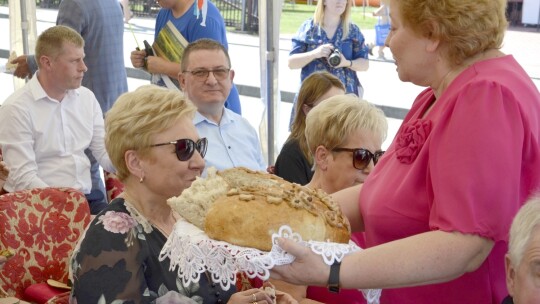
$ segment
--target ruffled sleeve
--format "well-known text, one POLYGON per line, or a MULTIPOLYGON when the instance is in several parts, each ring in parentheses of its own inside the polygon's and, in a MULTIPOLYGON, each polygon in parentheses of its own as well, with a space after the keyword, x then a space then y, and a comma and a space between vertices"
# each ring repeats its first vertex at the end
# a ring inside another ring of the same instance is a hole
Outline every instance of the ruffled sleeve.
POLYGON ((98 215, 90 225, 82 242, 72 261, 73 281, 72 297, 76 299, 76 303, 110 303, 116 299, 131 299, 138 303, 143 302, 143 291, 147 289, 145 279, 142 252, 139 240, 142 235, 135 219, 123 210, 113 210, 109 210, 98 215))
MULTIPOLYGON (((428 174, 431 178, 433 192, 427 195, 433 196, 430 214, 430 228, 448 231, 458 231, 480 235, 495 241, 506 240, 512 218, 511 214, 515 214, 521 205, 520 196, 521 188, 524 135, 524 124, 521 110, 511 91, 497 83, 489 81, 475 81, 461 88, 455 97, 456 101, 450 104, 444 113, 449 113, 439 121, 437 129, 433 129, 428 174)), ((406 160, 409 156, 405 153, 401 156, 406 160)), ((444 98, 438 102, 444 104, 444 98)))

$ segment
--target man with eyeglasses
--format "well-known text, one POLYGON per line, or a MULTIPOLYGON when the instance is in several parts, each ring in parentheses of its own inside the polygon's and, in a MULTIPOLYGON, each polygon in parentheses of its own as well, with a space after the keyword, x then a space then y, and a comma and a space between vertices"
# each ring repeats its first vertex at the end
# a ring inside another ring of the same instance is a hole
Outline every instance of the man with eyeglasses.
POLYGON ((184 51, 181 67, 181 71, 178 76, 179 83, 186 96, 194 103, 198 110, 193 120, 200 137, 208 138, 208 147, 205 159, 207 168, 212 166, 220 170, 236 167, 244 167, 254 170, 266 170, 266 164, 263 157, 259 139, 255 130, 246 119, 223 106, 231 90, 234 72, 231 68, 230 58, 225 48, 219 43, 210 39, 201 39, 189 44, 184 51))

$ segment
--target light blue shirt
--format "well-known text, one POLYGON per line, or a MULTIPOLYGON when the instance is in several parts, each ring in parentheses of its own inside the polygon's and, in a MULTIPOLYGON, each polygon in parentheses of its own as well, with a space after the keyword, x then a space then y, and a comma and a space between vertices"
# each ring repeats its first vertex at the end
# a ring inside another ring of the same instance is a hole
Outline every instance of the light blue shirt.
MULTIPOLYGON (((203 116, 197 111, 193 121, 201 138, 205 136, 208 140, 208 146, 205 158, 207 168, 214 166, 218 171, 235 167, 245 167, 254 170, 266 171, 266 164, 263 157, 260 142, 256 131, 245 118, 225 108, 221 121, 219 125, 203 116)), ((206 176, 206 168, 203 175, 206 176)))

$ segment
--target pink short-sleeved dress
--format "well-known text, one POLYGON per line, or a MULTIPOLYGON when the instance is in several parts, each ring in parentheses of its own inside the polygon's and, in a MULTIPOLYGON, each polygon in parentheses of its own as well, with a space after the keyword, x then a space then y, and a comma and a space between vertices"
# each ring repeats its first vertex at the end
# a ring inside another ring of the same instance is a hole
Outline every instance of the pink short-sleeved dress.
POLYGON ((446 283, 418 287, 383 290, 381 303, 500 303, 507 294, 504 267, 504 255, 507 251, 508 233, 512 219, 527 198, 535 191, 540 190, 540 94, 529 77, 511 55, 479 62, 468 68, 456 78, 425 117, 420 118, 434 99, 433 90, 427 89, 419 95, 388 150, 365 182, 360 197, 360 209, 365 222, 366 245, 370 247, 422 233, 435 230, 479 235, 493 240, 496 244, 487 259, 477 270, 446 283))

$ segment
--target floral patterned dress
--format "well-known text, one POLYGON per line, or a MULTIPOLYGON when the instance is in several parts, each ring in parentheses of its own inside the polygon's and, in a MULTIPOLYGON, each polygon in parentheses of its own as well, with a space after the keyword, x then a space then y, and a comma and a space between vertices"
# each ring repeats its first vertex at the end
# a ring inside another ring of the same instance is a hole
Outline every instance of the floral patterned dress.
MULTIPOLYGON (((349 60, 354 60, 358 58, 368 58, 368 48, 365 44, 365 39, 358 26, 351 23, 347 37, 343 37, 343 29, 340 24, 333 37, 328 37, 324 29, 314 24, 313 19, 307 19, 300 27, 296 34, 292 39, 292 47, 289 55, 301 53, 309 52, 324 44, 333 44, 335 48, 339 49, 345 58, 349 60)), ((339 78, 344 85, 347 93, 353 93, 361 97, 359 90, 361 86, 355 70, 347 68, 335 68, 329 65, 326 58, 319 58, 312 61, 301 69, 301 82, 315 71, 327 71, 339 78)))
POLYGON ((135 208, 121 198, 117 198, 92 221, 78 248, 76 248, 71 262, 71 271, 73 275, 73 287, 71 295, 71 303, 153 303, 165 301, 169 303, 226 303, 232 294, 236 291, 234 287, 227 291, 223 291, 218 284, 210 282, 207 277, 203 275, 198 283, 185 286, 177 276, 176 272, 169 270, 169 258, 159 262, 159 254, 167 239, 160 231, 152 226, 149 221, 139 214, 135 208))

